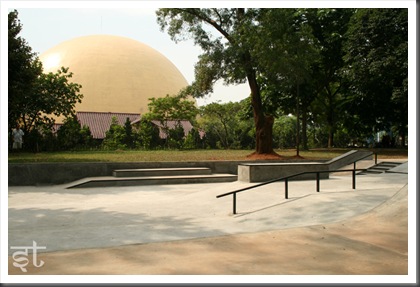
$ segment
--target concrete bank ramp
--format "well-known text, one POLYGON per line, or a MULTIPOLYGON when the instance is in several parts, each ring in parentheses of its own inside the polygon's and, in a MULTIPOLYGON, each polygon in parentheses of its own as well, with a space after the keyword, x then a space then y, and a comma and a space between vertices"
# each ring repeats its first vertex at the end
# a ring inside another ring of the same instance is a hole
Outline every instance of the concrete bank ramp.
MULTIPOLYGON (((38 256, 47 263, 42 268, 28 267, 28 274, 36 275, 47 274, 79 274, 147 274, 168 275, 172 274, 201 275, 245 275, 250 274, 299 275, 403 275, 408 273, 407 214, 408 186, 405 185, 386 201, 369 211, 338 222, 285 229, 202 238, 191 238, 184 240, 104 247, 100 246, 88 249, 78 249, 43 253, 38 256)), ((22 274, 19 269, 12 266, 13 260, 9 255, 9 274, 22 274)))

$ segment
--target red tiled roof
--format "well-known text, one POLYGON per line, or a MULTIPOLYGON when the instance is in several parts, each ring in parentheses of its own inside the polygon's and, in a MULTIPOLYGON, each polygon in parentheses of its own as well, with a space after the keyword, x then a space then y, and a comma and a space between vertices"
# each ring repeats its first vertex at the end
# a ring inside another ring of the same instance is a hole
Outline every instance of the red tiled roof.
POLYGON ((127 113, 98 112, 82 112, 78 111, 76 115, 78 120, 83 128, 84 124, 89 127, 93 138, 98 139, 104 139, 106 131, 108 131, 110 127, 113 117, 117 118, 119 124, 122 126, 125 124, 127 117, 131 122, 139 118, 140 116, 139 114, 127 113))

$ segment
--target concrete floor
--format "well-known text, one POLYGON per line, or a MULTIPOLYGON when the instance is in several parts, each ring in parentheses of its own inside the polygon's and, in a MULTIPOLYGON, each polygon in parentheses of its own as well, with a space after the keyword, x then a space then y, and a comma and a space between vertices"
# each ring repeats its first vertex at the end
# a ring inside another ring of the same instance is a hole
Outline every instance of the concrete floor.
POLYGON ((65 185, 37 187, 9 187, 9 254, 14 252, 10 246, 28 246, 34 241, 47 249, 38 251, 38 257, 46 263, 40 268, 28 264, 26 273, 13 266, 13 258, 9 256, 9 274, 23 275, 30 274, 67 274, 194 275, 261 275, 265 274, 280 275, 409 275, 408 260, 408 231, 407 200, 409 196, 407 168, 405 163, 405 169, 400 166, 399 173, 357 176, 357 190, 351 190, 351 177, 347 175, 335 176, 321 182, 321 192, 315 192, 315 181, 289 182, 289 199, 284 199, 284 183, 275 183, 237 195, 237 214, 232 216, 232 196, 216 199, 216 195, 253 184, 240 182, 203 184, 147 186, 108 188, 65 189, 65 185))

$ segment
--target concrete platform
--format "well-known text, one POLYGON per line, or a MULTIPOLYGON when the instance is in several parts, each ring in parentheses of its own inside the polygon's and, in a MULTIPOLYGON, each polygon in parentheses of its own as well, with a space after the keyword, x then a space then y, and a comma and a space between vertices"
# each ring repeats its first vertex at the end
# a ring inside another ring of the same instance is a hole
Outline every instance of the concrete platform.
MULTIPOLYGON (((28 274, 128 274, 132 275, 151 274, 214 274, 218 275, 229 274, 243 275, 248 274, 353 275, 408 274, 408 229, 407 202, 411 192, 408 187, 408 175, 403 173, 386 173, 377 175, 357 176, 357 190, 352 190, 350 176, 333 176, 321 182, 321 192, 315 192, 315 181, 298 181, 289 183, 289 200, 284 199, 284 184, 276 183, 238 195, 237 215, 231 215, 232 198, 228 197, 216 199, 216 195, 253 184, 240 182, 205 184, 67 189, 62 185, 39 187, 9 187, 9 246, 24 246, 36 241, 39 246, 45 246, 38 257, 46 263, 40 268, 28 266, 28 274)), ((9 274, 24 274, 17 268, 12 266, 13 259, 9 256, 9 274)))

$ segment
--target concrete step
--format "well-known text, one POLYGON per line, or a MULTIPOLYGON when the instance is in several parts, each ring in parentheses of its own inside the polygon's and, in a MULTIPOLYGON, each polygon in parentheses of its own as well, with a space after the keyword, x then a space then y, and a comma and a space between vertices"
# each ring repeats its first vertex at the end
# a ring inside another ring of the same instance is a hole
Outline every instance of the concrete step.
POLYGON ((380 166, 388 167, 390 168, 395 167, 401 165, 401 163, 395 162, 381 162, 377 164, 380 166))
POLYGON ((373 171, 383 172, 390 169, 390 167, 378 166, 379 165, 368 168, 368 170, 373 171))
POLYGON ((136 186, 137 185, 154 185, 177 184, 209 183, 228 182, 232 182, 237 181, 237 175, 227 174, 211 174, 209 175, 189 175, 167 176, 153 176, 131 177, 94 177, 82 179, 69 184, 66 188, 79 188, 102 187, 136 186))
POLYGON ((137 169, 121 169, 113 171, 113 177, 132 177, 153 176, 166 176, 189 175, 207 175, 211 174, 211 169, 203 167, 195 167, 191 168, 159 168, 137 169))
POLYGON ((385 171, 379 171, 369 170, 365 170, 367 171, 363 171, 359 173, 358 174, 358 175, 373 174, 380 174, 384 172, 385 171))
POLYGON ((377 164, 386 164, 395 166, 403 164, 405 162, 391 161, 383 161, 377 164))
POLYGON ((357 173, 361 175, 366 174, 378 174, 383 173, 400 165, 402 164, 398 162, 380 162, 375 165, 370 167, 365 171, 359 173, 357 173))

